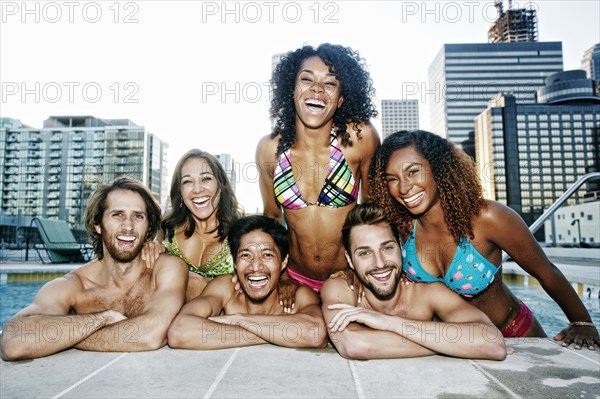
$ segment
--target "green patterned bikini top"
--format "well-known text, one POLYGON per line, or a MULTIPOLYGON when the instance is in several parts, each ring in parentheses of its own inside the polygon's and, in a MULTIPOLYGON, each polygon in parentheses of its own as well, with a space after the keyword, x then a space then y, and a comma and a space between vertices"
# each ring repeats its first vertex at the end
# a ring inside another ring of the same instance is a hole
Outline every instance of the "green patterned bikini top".
POLYGON ((170 242, 166 238, 163 242, 168 253, 178 257, 184 261, 188 266, 189 271, 193 272, 207 278, 213 278, 225 274, 234 274, 234 263, 230 252, 230 248, 227 239, 223 242, 222 248, 213 256, 203 264, 199 266, 195 266, 188 258, 184 256, 178 245, 175 235, 174 234, 170 242))

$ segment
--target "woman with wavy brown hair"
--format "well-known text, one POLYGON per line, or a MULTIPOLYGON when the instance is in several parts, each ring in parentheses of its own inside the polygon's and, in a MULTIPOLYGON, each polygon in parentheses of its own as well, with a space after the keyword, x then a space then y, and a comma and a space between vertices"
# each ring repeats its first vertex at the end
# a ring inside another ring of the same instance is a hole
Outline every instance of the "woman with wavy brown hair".
POLYGON ((559 305, 571 323, 553 339, 562 341, 564 347, 574 343, 576 349, 586 346, 591 349, 600 342, 598 332, 581 300, 558 268, 550 262, 522 219, 515 211, 500 203, 483 198, 482 189, 474 163, 468 155, 444 138, 426 131, 401 131, 388 136, 375 153, 370 170, 370 198, 385 209, 387 216, 397 227, 403 241, 403 269, 407 278, 414 282, 441 282, 483 311, 502 332, 505 337, 546 337, 545 332, 527 306, 517 298, 502 281, 501 270, 502 251, 507 252, 517 264, 538 280, 544 289, 559 305))
POLYGON ((164 217, 161 224, 164 235, 164 244, 168 253, 179 257, 188 265, 189 275, 187 294, 188 301, 200 294, 211 279, 222 274, 234 274, 234 264, 227 239, 227 234, 230 226, 243 215, 225 171, 219 162, 213 155, 198 149, 192 149, 184 154, 177 163, 171 182, 170 197, 170 209, 164 217))

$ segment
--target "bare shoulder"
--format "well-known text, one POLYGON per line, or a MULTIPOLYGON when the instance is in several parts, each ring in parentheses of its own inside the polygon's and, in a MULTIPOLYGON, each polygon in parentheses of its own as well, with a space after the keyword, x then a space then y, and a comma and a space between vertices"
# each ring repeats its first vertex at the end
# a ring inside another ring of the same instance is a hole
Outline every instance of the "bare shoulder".
POLYGON ((177 256, 171 255, 165 252, 160 255, 156 262, 156 267, 169 268, 183 268, 187 271, 187 266, 183 260, 177 256))
POLYGON ((180 276, 187 275, 188 271, 188 267, 183 260, 176 256, 171 255, 165 252, 161 254, 157 260, 153 270, 155 277, 164 276, 169 276, 180 275, 180 276))
POLYGON ((66 292, 76 293, 85 290, 84 284, 85 276, 75 270, 75 271, 68 273, 61 277, 52 280, 45 284, 40 291, 41 292, 45 289, 49 289, 66 292))
POLYGON ((274 171, 274 166, 277 161, 277 149, 280 138, 280 135, 273 138, 269 135, 264 135, 259 141, 256 148, 255 159, 259 167, 265 167, 272 168, 274 171))
POLYGON ((200 296, 210 295, 217 296, 222 296, 223 298, 227 298, 231 297, 234 291, 234 284, 232 281, 232 275, 227 274, 225 275, 221 275, 216 277, 209 282, 200 296))
POLYGON ((354 142, 361 143, 370 143, 375 141, 379 144, 379 135, 376 129, 369 121, 364 121, 360 123, 355 128, 353 123, 348 123, 347 127, 347 131, 350 135, 350 139, 354 142))
POLYGON ((296 291, 295 298, 297 303, 300 307, 315 304, 319 305, 319 298, 315 292, 311 289, 301 284, 296 291))
POLYGON ((515 211, 509 207, 496 201, 490 200, 485 200, 485 206, 474 220, 473 226, 477 236, 480 237, 487 237, 505 231, 510 231, 519 227, 520 226, 525 226, 524 222, 520 216, 515 211))
POLYGON ((243 292, 235 290, 235 285, 232 281, 232 275, 221 275, 216 277, 208 283, 201 295, 198 297, 203 298, 211 298, 212 300, 216 300, 220 302, 226 314, 237 313, 238 305, 243 302, 242 298, 246 296, 243 292))
POLYGON ((366 161, 370 162, 373 154, 380 143, 379 135, 373 125, 368 122, 362 122, 357 126, 359 131, 355 130, 352 123, 348 124, 347 130, 350 135, 350 139, 353 145, 345 148, 349 156, 350 154, 359 161, 366 161))
POLYGON ((31 304, 17 313, 16 317, 20 317, 35 314, 66 314, 70 308, 76 306, 79 296, 85 289, 84 283, 79 275, 73 271, 64 276, 57 278, 46 283, 37 293, 31 304))
POLYGON ((257 155, 263 153, 267 154, 268 153, 275 154, 278 144, 279 144, 280 136, 272 137, 268 134, 260 138, 257 144, 257 155))
POLYGON ((186 304, 185 307, 192 308, 207 301, 216 300, 220 301, 224 304, 230 301, 234 293, 234 286, 231 275, 221 275, 208 282, 202 293, 186 304))
POLYGON ((513 210, 507 206, 496 201, 486 199, 484 208, 483 208, 477 218, 483 222, 493 221, 496 217, 505 216, 511 214, 515 214, 514 210, 513 210))
POLYGON ((324 304, 339 303, 341 302, 356 305, 356 299, 353 291, 349 287, 345 276, 340 276, 335 278, 328 278, 323 285, 320 291, 321 300, 324 304))
POLYGON ((459 299, 457 300, 462 300, 461 296, 450 289, 444 283, 440 282, 434 282, 430 283, 418 283, 412 284, 416 292, 416 298, 427 298, 430 303, 439 303, 459 299))

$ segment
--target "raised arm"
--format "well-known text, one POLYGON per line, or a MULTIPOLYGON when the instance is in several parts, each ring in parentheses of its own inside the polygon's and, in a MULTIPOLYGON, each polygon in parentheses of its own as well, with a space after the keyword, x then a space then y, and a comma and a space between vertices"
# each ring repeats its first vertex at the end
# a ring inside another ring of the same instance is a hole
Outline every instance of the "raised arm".
POLYGON ((224 275, 216 278, 207 285, 202 294, 184 306, 173 322, 168 333, 168 342, 170 347, 184 349, 218 349, 253 345, 265 343, 265 341, 248 331, 236 325, 229 325, 210 320, 209 317, 219 315, 235 294, 234 287, 230 276, 224 275))
POLYGON ((361 130, 361 138, 358 142, 358 148, 360 148, 360 172, 361 202, 365 202, 369 199, 368 195, 369 183, 368 178, 371 161, 376 149, 380 143, 380 138, 374 126, 369 123, 364 123, 359 126, 361 130))
POLYGON ((327 335, 318 297, 312 290, 304 286, 300 286, 296 292, 296 300, 295 313, 290 314, 264 315, 237 314, 212 317, 210 318, 221 323, 238 326, 256 335, 269 343, 280 346, 296 348, 321 348, 327 345, 327 335))
POLYGON ((255 157, 260 176, 259 181, 260 191, 263 203, 263 214, 276 219, 281 223, 283 220, 282 212, 274 197, 273 184, 274 173, 276 166, 275 151, 276 153, 276 141, 270 138, 270 136, 264 136, 258 143, 255 157))
POLYGON ((342 357, 349 359, 403 358, 425 356, 435 354, 435 352, 413 342, 397 334, 392 332, 374 328, 353 322, 349 323, 342 330, 335 328, 334 318, 340 311, 335 307, 344 306, 359 310, 367 310, 356 307, 357 301, 355 294, 349 287, 344 278, 339 277, 335 279, 327 279, 321 290, 322 310, 330 339, 342 357))
POLYGON ((561 271, 549 260, 521 217, 511 209, 497 202, 489 201, 486 209, 480 218, 480 223, 484 229, 479 229, 486 235, 486 239, 509 254, 512 259, 524 270, 539 281, 541 285, 548 294, 559 305, 570 322, 585 322, 585 325, 570 324, 553 339, 563 341, 563 346, 568 346, 573 342, 577 350, 584 346, 593 349, 595 344, 600 346, 600 339, 597 328, 591 325, 591 317, 576 292, 561 271))
POLYGON ((167 343, 167 333, 169 326, 184 303, 188 277, 187 267, 178 257, 162 254, 155 265, 155 273, 156 290, 145 304, 143 312, 138 316, 105 327, 91 335, 76 346, 78 349, 98 351, 142 351, 158 349, 167 343))
POLYGON ((10 361, 42 357, 53 354, 73 346, 100 329, 126 318, 122 314, 110 310, 92 314, 68 315, 70 309, 75 303, 76 296, 82 289, 81 283, 76 275, 68 275, 49 282, 43 286, 34 299, 33 303, 19 312, 5 323, 0 344, 0 353, 3 359, 10 361))

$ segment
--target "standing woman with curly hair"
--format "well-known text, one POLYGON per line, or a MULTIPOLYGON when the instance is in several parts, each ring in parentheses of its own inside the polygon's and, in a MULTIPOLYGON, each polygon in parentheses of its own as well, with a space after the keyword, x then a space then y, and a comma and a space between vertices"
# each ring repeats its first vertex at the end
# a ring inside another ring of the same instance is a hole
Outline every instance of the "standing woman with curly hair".
POLYGON ((232 274, 234 270, 233 260, 226 237, 230 226, 243 215, 225 171, 219 162, 213 155, 198 149, 192 149, 184 154, 178 162, 173 173, 170 192, 170 210, 165 216, 161 224, 164 235, 164 244, 168 253, 179 257, 188 265, 189 275, 186 302, 199 295, 211 279, 222 274, 232 274))
POLYGON ((322 284, 331 274, 347 267, 340 233, 346 216, 356 204, 360 193, 367 196, 367 175, 372 156, 379 143, 379 135, 369 123, 370 118, 376 116, 375 106, 372 101, 374 90, 363 60, 356 51, 346 47, 326 43, 317 47, 305 46, 287 54, 275 68, 272 81, 273 93, 270 112, 275 123, 272 133, 262 138, 257 146, 256 159, 260 169, 260 187, 264 208, 264 214, 285 222, 290 234, 290 257, 287 270, 291 278, 310 287, 318 292, 322 284))
POLYGON ((507 252, 522 268, 539 281, 544 289, 557 302, 571 323, 553 339, 563 341, 563 347, 574 343, 577 350, 584 345, 591 349, 600 342, 598 333, 583 303, 559 269, 551 263, 520 216, 507 206, 483 198, 482 189, 473 161, 461 150, 444 138, 425 131, 402 132, 389 135, 377 151, 370 170, 372 200, 384 208, 388 217, 397 227, 404 242, 403 253, 403 269, 407 277, 415 282, 431 282, 440 281, 482 310, 503 333, 504 337, 546 337, 545 332, 525 304, 518 299, 503 282, 501 272, 502 251, 507 252))

